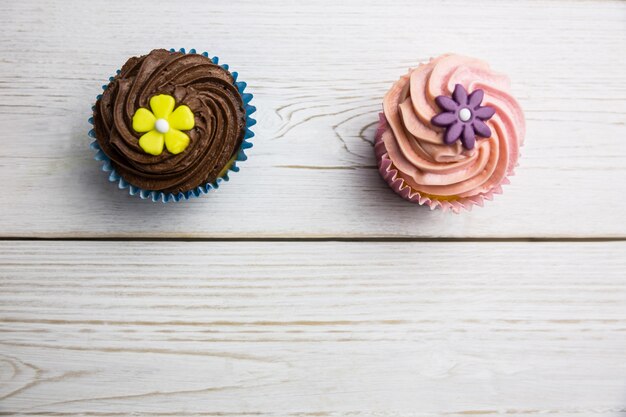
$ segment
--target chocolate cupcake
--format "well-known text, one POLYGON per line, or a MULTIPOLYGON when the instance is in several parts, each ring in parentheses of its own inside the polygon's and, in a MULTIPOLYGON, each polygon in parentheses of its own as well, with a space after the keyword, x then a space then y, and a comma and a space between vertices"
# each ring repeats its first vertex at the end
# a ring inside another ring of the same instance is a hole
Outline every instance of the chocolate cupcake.
POLYGON ((502 187, 514 173, 525 132, 525 120, 522 110, 510 91, 508 78, 491 70, 488 64, 480 60, 448 53, 412 69, 395 83, 385 96, 375 143, 375 150, 380 173, 393 190, 408 201, 455 212, 478 205, 502 192, 502 187))
POLYGON ((243 150, 252 146, 247 140, 254 135, 249 129, 255 122, 249 117, 256 109, 249 105, 252 95, 244 93, 245 83, 237 81, 237 73, 228 71, 228 65, 218 65, 218 58, 209 58, 207 54, 196 54, 194 49, 189 52, 157 49, 146 55, 130 58, 104 88, 93 109, 93 129, 89 134, 97 140, 91 146, 97 150, 96 159, 104 161, 104 170, 110 172, 109 179, 118 183, 121 188, 129 188, 130 193, 157 201, 177 201, 200 195, 218 187, 223 180, 228 180, 228 170, 237 171, 236 162, 247 159, 243 150))

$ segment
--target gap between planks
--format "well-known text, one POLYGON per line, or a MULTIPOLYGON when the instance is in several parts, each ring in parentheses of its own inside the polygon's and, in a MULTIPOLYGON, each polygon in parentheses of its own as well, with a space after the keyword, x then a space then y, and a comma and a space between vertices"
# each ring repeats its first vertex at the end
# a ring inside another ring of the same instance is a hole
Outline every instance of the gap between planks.
POLYGON ((292 242, 296 243, 317 242, 394 243, 409 242, 457 242, 462 243, 466 242, 503 243, 556 243, 561 242, 566 243, 625 242, 626 238, 612 237, 561 237, 553 238, 549 237, 541 238, 465 238, 443 237, 426 238, 414 237, 336 237, 332 236, 322 237, 275 237, 271 236, 263 237, 186 237, 126 237, 33 237, 11 236, 0 236, 0 241, 10 241, 77 242, 157 242, 161 241, 168 242, 292 242))

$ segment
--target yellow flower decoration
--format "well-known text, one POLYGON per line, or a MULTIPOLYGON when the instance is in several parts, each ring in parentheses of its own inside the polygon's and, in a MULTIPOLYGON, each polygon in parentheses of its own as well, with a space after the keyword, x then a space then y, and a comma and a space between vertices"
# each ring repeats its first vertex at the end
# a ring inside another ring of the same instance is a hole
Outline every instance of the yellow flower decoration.
POLYGON ((163 94, 154 96, 150 100, 150 106, 152 111, 144 108, 140 108, 134 113, 132 122, 134 130, 140 133, 144 133, 139 140, 140 147, 147 153, 153 155, 160 155, 163 151, 164 145, 171 154, 178 154, 184 151, 189 144, 189 136, 180 130, 190 130, 195 126, 194 114, 187 105, 180 105, 174 110, 175 104, 175 100, 172 96, 163 94))

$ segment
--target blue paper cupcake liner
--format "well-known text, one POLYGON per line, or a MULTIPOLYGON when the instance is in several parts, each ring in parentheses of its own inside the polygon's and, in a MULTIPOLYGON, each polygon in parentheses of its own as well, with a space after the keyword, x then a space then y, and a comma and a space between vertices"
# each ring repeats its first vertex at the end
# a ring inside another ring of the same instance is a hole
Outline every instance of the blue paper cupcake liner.
MULTIPOLYGON (((250 116, 256 111, 256 107, 250 104, 254 94, 244 92, 247 85, 244 81, 237 81, 238 72, 230 71, 235 81, 235 85, 242 97, 246 114, 246 126, 244 138, 234 161, 226 171, 224 175, 218 178, 214 181, 185 192, 173 193, 166 193, 161 191, 147 190, 141 188, 130 184, 125 180, 121 176, 115 169, 110 159, 101 149, 96 138, 96 134, 93 128, 89 131, 88 136, 94 139, 90 146, 95 152, 95 160, 102 161, 102 170, 110 174, 108 178, 110 182, 116 182, 119 189, 128 189, 129 194, 133 196, 136 195, 143 199, 148 199, 154 202, 160 201, 166 203, 171 201, 176 202, 183 200, 188 200, 206 194, 210 191, 219 188, 220 184, 229 180, 229 172, 239 172, 238 162, 248 160, 245 151, 253 146, 251 139, 255 135, 250 129, 257 122, 250 116)), ((215 56, 211 58, 207 52, 203 52, 202 55, 211 59, 213 63, 217 64, 229 72, 229 66, 226 64, 219 64, 219 58, 215 56)), ((187 52, 183 47, 178 52, 193 54, 197 53, 195 49, 191 49, 187 52)), ((93 117, 89 117, 89 122, 92 126, 94 123, 93 117)), ((101 89, 106 90, 107 85, 103 85, 101 89)), ((177 52, 172 47, 169 52, 177 52)), ((97 95, 96 100, 100 99, 102 95, 97 95)), ((108 81, 112 81, 115 77, 110 77, 108 81)), ((91 109, 95 111, 95 104, 91 109)), ((118 75, 121 70, 117 70, 118 75)))

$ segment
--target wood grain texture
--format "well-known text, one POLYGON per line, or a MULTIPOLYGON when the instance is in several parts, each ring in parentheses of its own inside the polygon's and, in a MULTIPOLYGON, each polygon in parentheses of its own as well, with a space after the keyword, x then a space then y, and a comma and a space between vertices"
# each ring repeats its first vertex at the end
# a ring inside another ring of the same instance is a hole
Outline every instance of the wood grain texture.
POLYGON ((401 416, 531 416, 614 417, 626 415, 626 243, 348 243, 342 242, 277 243, 85 242, 0 242, 0 415, 19 416, 401 416))
POLYGON ((311 1, 304 4, 275 1, 211 1, 189 0, 184 3, 144 1, 72 1, 58 2, 17 1, 0 3, 0 121, 3 127, 0 150, 0 175, 8 195, 0 200, 0 235, 30 237, 78 236, 85 237, 334 237, 374 236, 527 237, 626 237, 626 146, 626 53, 626 1, 513 1, 483 2, 460 0, 438 2, 407 0, 390 2, 358 1, 311 1), (180 205, 153 204, 128 197, 106 180, 87 145, 88 118, 92 101, 107 77, 129 57, 161 46, 183 46, 209 50, 237 69, 255 94, 258 124, 251 158, 223 189, 211 196, 180 205), (396 197, 377 175, 372 149, 374 126, 385 90, 409 67, 448 50, 481 57, 512 77, 514 90, 527 114, 528 133, 518 174, 502 196, 484 208, 458 216, 420 209, 396 197))

